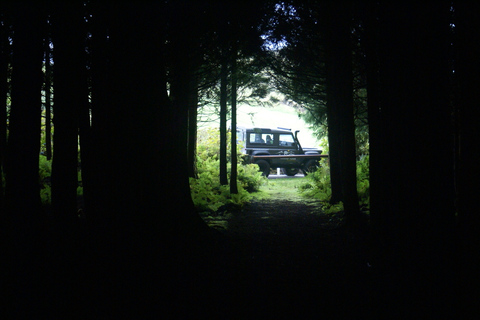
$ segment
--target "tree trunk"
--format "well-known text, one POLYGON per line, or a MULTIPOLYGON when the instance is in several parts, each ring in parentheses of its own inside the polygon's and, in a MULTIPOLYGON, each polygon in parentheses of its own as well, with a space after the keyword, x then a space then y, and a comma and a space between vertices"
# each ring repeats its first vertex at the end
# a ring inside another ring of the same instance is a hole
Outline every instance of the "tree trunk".
POLYGON ((46 302, 43 295, 43 288, 46 284, 42 271, 45 257, 44 252, 45 241, 44 236, 45 218, 41 213, 41 208, 39 181, 39 164, 42 98, 41 93, 43 77, 42 73, 44 16, 40 6, 15 6, 13 26, 14 30, 12 72, 12 102, 9 123, 9 132, 6 163, 6 208, 7 213, 2 227, 7 236, 7 254, 4 260, 7 266, 7 275, 4 287, 10 299, 5 305, 16 311, 16 318, 31 318, 36 314, 42 304, 46 302))
POLYGON ((52 159, 52 132, 51 106, 51 88, 52 84, 51 73, 51 60, 50 37, 46 36, 44 41, 45 53, 45 81, 44 85, 45 91, 45 139, 46 157, 48 161, 52 159))
POLYGON ((84 106, 86 99, 85 48, 83 26, 82 4, 65 3, 56 7, 57 13, 53 18, 53 29, 52 33, 55 51, 54 52, 55 65, 54 72, 54 95, 55 129, 54 142, 55 152, 52 165, 52 207, 55 218, 62 228, 73 225, 78 219, 77 211, 78 163, 78 138, 79 116, 80 111, 84 106))
POLYGON ((466 315, 478 315, 478 303, 475 298, 480 294, 480 286, 478 278, 478 268, 480 264, 478 253, 480 249, 480 222, 478 196, 480 192, 480 168, 478 162, 480 158, 479 150, 480 142, 480 135, 478 123, 478 102, 480 98, 479 83, 480 62, 478 58, 480 53, 478 44, 480 40, 480 24, 478 18, 480 11, 480 5, 476 2, 456 2, 455 6, 456 24, 455 31, 457 36, 455 44, 456 49, 455 64, 456 86, 455 99, 456 111, 455 115, 457 124, 457 151, 456 176, 459 230, 461 235, 461 252, 458 263, 458 271, 461 275, 461 301, 460 309, 465 311, 466 315))
POLYGON ((0 102, 1 100, 0 109, 0 211, 4 210, 4 187, 3 183, 4 177, 4 163, 6 155, 7 139, 7 113, 8 73, 8 66, 10 47, 8 40, 8 29, 7 31, 8 22, 4 20, 2 25, 0 27, 0 102))
POLYGON ((237 65, 237 49, 235 46, 232 52, 232 68, 231 72, 232 76, 231 97, 231 164, 230 187, 230 194, 238 194, 237 177, 237 138, 236 134, 237 122, 237 65))
POLYGON ((33 7, 29 7, 24 10, 17 9, 14 23, 15 33, 15 39, 13 48, 12 99, 11 111, 9 121, 9 131, 6 182, 6 195, 12 217, 20 225, 33 227, 40 217, 39 212, 40 201, 38 176, 40 143, 41 119, 41 90, 42 84, 43 36, 42 32, 43 26, 40 14, 33 7))
POLYGON ((88 194, 87 199, 86 215, 92 225, 101 224, 100 220, 104 219, 108 214, 108 184, 111 180, 108 160, 110 149, 107 139, 111 124, 108 114, 111 103, 111 81, 112 77, 109 56, 112 52, 110 43, 108 40, 109 33, 108 32, 108 5, 103 2, 94 2, 90 9, 92 13, 91 26, 90 56, 91 66, 89 75, 91 80, 91 118, 90 139, 81 139, 82 148, 85 152, 87 149, 90 155, 82 164, 87 170, 81 170, 87 185, 90 180, 90 184, 84 188, 84 194, 88 194), (89 147, 83 148, 85 142, 89 147))
POLYGON ((227 168, 227 88, 228 66, 227 53, 223 51, 222 56, 220 80, 220 154, 219 158, 220 162, 220 185, 228 185, 227 168))
POLYGON ((346 223, 357 230, 361 226, 361 222, 356 181, 356 158, 354 112, 353 107, 353 86, 352 55, 349 6, 348 4, 334 7, 339 12, 329 26, 326 38, 327 43, 326 54, 327 115, 333 118, 329 127, 329 135, 334 139, 329 143, 331 151, 337 149, 330 161, 331 166, 338 167, 331 171, 331 178, 334 184, 336 179, 340 179, 341 193, 345 211, 346 223))
POLYGON ((381 86, 379 76, 379 42, 378 5, 368 2, 364 8, 365 26, 365 39, 367 90, 368 121, 369 135, 369 167, 370 189, 370 223, 372 227, 373 238, 379 249, 386 235, 382 233, 387 230, 383 220, 384 216, 382 213, 386 211, 389 201, 382 194, 382 190, 388 183, 385 175, 382 175, 382 163, 388 162, 388 154, 385 148, 388 143, 382 136, 385 132, 385 121, 382 121, 382 116, 380 94, 381 86))
MULTIPOLYGON (((340 126, 336 110, 332 105, 333 101, 330 101, 327 105, 327 121, 328 131, 329 155, 330 177, 332 193, 330 201, 333 204, 344 200, 342 185, 343 176, 342 163, 340 152, 340 137, 339 126, 340 126)), ((326 91, 329 92, 330 89, 327 85, 326 91)), ((327 96, 332 94, 334 93, 327 94, 327 96)))
POLYGON ((188 172, 188 176, 192 178, 197 178, 196 160, 197 154, 196 150, 197 138, 197 125, 198 103, 198 81, 196 77, 192 75, 190 82, 190 86, 189 90, 190 96, 188 108, 188 172))
POLYGON ((450 4, 445 1, 432 6, 422 3, 382 3, 379 15, 379 63, 380 105, 378 114, 372 113, 372 125, 383 130, 377 134, 377 144, 371 146, 377 154, 376 160, 377 178, 371 183, 385 183, 375 186, 376 196, 389 201, 380 204, 371 215, 381 218, 385 241, 388 245, 388 264, 394 268, 393 272, 399 284, 390 300, 399 302, 396 306, 408 305, 422 312, 429 312, 425 306, 437 300, 436 311, 446 311, 446 307, 455 299, 451 295, 452 247, 454 243, 453 170, 453 132, 448 90, 449 74, 448 50, 449 44, 448 33, 450 4), (443 285, 450 289, 440 289, 443 285))

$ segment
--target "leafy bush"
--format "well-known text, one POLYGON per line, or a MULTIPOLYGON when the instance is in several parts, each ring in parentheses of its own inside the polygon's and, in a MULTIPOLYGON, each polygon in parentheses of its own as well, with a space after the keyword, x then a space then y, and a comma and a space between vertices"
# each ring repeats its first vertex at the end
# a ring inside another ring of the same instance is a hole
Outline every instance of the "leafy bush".
MULTIPOLYGON (((43 205, 51 205, 51 181, 52 161, 47 159, 45 155, 40 155, 39 162, 39 172, 40 194, 41 200, 43 205)), ((78 185, 77 190, 77 196, 83 195, 83 187, 78 185)), ((81 175, 81 171, 79 169, 78 174, 78 181, 82 181, 81 175)))
POLYGON ((46 156, 40 154, 39 161, 39 177, 40 189, 40 193, 42 204, 47 205, 51 204, 51 189, 50 184, 52 164, 51 160, 47 160, 46 156))
MULTIPOLYGON (((232 206, 242 206, 253 198, 251 193, 259 190, 260 186, 265 183, 265 179, 258 170, 258 166, 251 164, 242 164, 240 152, 238 152, 238 164, 237 171, 238 177, 237 182, 238 190, 238 194, 230 194, 228 185, 224 186, 220 185, 219 176, 219 134, 218 129, 207 129, 199 130, 197 145, 197 167, 198 179, 190 178, 190 185, 192 198, 195 205, 200 211, 208 211, 217 212, 221 207, 232 206)), ((227 167, 229 179, 231 169, 230 164, 227 167)), ((226 157, 230 158, 230 152, 228 152, 226 157)), ((226 150, 230 150, 229 145, 226 150)), ((227 139, 228 143, 231 140, 227 139)), ((237 149, 240 150, 240 145, 237 149)))
POLYGON ((370 204, 369 180, 369 155, 362 155, 357 163, 357 190, 360 203, 360 206, 364 208, 369 208, 370 204))
MULTIPOLYGON (((299 191, 303 196, 320 200, 323 204, 324 210, 327 213, 337 212, 343 210, 343 205, 341 202, 337 204, 330 204, 332 189, 331 191, 330 176, 330 169, 326 160, 322 160, 319 168, 311 174, 307 176, 307 181, 299 186, 299 191)), ((357 162, 357 190, 359 198, 360 206, 364 209, 368 208, 370 199, 369 188, 369 155, 363 155, 357 162)))

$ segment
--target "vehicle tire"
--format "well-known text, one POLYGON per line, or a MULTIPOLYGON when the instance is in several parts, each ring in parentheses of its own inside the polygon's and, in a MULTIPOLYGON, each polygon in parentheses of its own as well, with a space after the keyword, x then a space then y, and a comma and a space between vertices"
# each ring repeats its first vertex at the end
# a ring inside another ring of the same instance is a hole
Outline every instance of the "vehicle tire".
POLYGON ((295 176, 299 171, 299 169, 297 168, 284 168, 284 172, 285 172, 287 176, 295 176))
POLYGON ((262 176, 268 177, 268 176, 270 172, 270 164, 265 160, 257 160, 255 163, 259 166, 259 170, 262 172, 262 176))
POLYGON ((316 160, 309 160, 307 162, 302 170, 304 172, 305 176, 312 172, 316 171, 319 166, 319 162, 316 160))

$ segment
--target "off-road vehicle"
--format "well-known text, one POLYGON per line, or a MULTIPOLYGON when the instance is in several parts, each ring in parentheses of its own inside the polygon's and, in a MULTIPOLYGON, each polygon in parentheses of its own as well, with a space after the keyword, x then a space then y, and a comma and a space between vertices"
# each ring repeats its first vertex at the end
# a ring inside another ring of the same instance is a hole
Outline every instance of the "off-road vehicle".
POLYGON ((329 157, 321 154, 322 150, 311 148, 302 148, 297 138, 298 130, 293 134, 291 129, 281 128, 274 129, 268 128, 245 128, 237 127, 237 138, 239 142, 243 143, 242 153, 246 154, 246 161, 249 163, 256 163, 259 167, 263 175, 268 177, 271 169, 282 168, 287 176, 295 176, 301 169, 305 175, 315 170, 319 165, 319 160, 323 157, 329 157))

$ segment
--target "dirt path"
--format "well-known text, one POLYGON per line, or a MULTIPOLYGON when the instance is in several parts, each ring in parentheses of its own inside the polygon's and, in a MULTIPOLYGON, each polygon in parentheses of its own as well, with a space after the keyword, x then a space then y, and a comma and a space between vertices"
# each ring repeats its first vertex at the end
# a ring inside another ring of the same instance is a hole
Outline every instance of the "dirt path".
POLYGON ((357 239, 342 226, 342 215, 325 215, 317 202, 306 202, 296 198, 287 200, 276 197, 273 199, 253 202, 237 212, 210 219, 209 224, 219 230, 230 240, 233 247, 239 251, 240 267, 237 291, 241 293, 238 299, 245 301, 242 305, 242 310, 254 310, 259 319, 278 318, 282 319, 324 316, 342 318, 352 315, 371 315, 371 308, 367 308, 370 288, 367 281, 369 270, 366 251, 363 243, 357 239))

